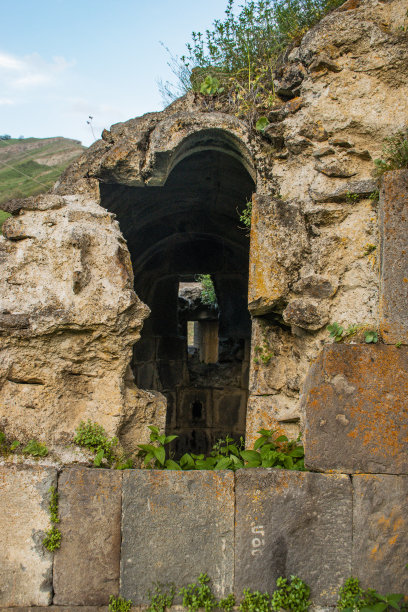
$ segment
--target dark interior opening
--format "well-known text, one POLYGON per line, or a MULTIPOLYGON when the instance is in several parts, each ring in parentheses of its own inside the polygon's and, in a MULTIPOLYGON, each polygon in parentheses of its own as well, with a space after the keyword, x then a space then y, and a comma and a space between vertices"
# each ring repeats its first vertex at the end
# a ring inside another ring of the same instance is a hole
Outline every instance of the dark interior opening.
POLYGON ((242 210, 255 189, 253 180, 237 157, 217 150, 205 150, 186 157, 174 167, 163 187, 131 187, 118 184, 100 184, 101 205, 116 214, 132 258, 136 293, 151 308, 151 314, 145 322, 140 341, 134 347, 133 368, 137 387, 161 391, 168 398, 166 433, 180 436, 173 444, 173 450, 177 456, 188 450, 195 452, 208 452, 216 441, 228 434, 236 438, 244 435, 248 384, 249 352, 251 324, 247 306, 249 239, 246 232, 241 229, 238 212, 242 210), (199 274, 210 274, 215 288, 218 305, 207 305, 180 287, 196 282, 199 274), (198 350, 195 344, 190 345, 191 322, 196 323, 197 338, 203 337, 211 354, 198 350))

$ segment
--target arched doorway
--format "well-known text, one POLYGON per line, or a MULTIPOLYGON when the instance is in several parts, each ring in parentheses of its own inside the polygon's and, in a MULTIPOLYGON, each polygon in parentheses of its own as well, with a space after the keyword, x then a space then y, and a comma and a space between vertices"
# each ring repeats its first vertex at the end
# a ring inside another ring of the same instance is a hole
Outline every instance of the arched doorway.
POLYGON ((136 293, 151 308, 151 314, 145 323, 140 341, 134 347, 133 369, 138 388, 160 390, 166 397, 168 402, 166 425, 167 432, 179 435, 173 450, 178 455, 186 451, 207 452, 218 438, 229 434, 236 438, 244 435, 248 385, 249 353, 251 323, 247 305, 249 238, 246 230, 240 227, 239 214, 255 190, 254 181, 228 138, 219 133, 213 143, 207 130, 201 139, 196 133, 193 147, 182 144, 163 186, 132 187, 120 184, 100 184, 101 205, 116 214, 132 258, 136 293), (205 304, 185 291, 190 287, 193 291, 198 275, 210 275, 214 285, 218 306, 205 304), (196 347, 190 340, 195 331, 196 347))

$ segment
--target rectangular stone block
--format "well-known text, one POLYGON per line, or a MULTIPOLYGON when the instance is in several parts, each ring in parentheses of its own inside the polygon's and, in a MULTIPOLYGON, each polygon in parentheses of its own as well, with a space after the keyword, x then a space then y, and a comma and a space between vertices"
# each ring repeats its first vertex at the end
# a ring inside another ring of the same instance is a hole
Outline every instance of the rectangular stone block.
POLYGON ((398 342, 408 345, 408 199, 408 170, 403 169, 385 173, 382 182, 379 209, 381 241, 380 308, 380 324, 382 336, 385 342, 394 344, 398 342))
POLYGON ((60 528, 62 535, 61 547, 54 558, 54 604, 63 605, 89 606, 107 605, 110 595, 118 595, 119 589, 120 544, 121 536, 121 489, 122 473, 114 470, 90 468, 69 468, 63 470, 59 478, 59 504, 60 528))
POLYGON ((50 497, 49 488, 57 485, 57 473, 55 469, 35 466, 0 466, 0 531, 1 535, 0 558, 0 606, 48 606, 52 600, 52 554, 43 548, 42 543, 45 533, 51 526, 48 508, 50 497))
POLYGON ((123 489, 122 544, 121 569, 121 595, 133 601, 134 605, 148 603, 148 592, 156 581, 163 583, 173 582, 178 586, 184 586, 196 580, 201 572, 206 572, 212 581, 214 591, 220 598, 233 589, 234 525, 234 473, 226 471, 204 471, 190 472, 147 470, 131 470, 124 473, 123 489))
POLYGON ((408 516, 407 511, 408 489, 408 476, 378 475, 357 475, 353 477, 354 500, 353 511, 353 545, 352 574, 360 579, 363 588, 374 588, 383 594, 392 592, 408 594, 408 571, 406 567, 408 556, 408 516))
POLYGON ((323 471, 332 470, 350 473, 408 473, 408 348, 385 345, 347 345, 333 344, 325 347, 311 368, 305 381, 301 404, 305 420, 304 442, 305 448, 305 464, 310 468, 323 471))
POLYGON ((288 578, 292 575, 297 575, 311 587, 311 596, 314 605, 329 606, 336 603, 338 589, 351 570, 352 522, 352 493, 350 480, 346 475, 334 474, 329 475, 273 469, 249 469, 236 471, 236 537, 235 560, 235 593, 237 598, 241 598, 244 587, 272 593, 276 586, 276 579, 281 576, 288 578))
POLYGON ((252 202, 251 241, 249 269, 248 302, 248 307, 251 314, 257 316, 272 312, 281 305, 287 294, 290 283, 297 279, 297 271, 307 243, 307 237, 304 218, 298 205, 263 195, 254 195, 252 202))

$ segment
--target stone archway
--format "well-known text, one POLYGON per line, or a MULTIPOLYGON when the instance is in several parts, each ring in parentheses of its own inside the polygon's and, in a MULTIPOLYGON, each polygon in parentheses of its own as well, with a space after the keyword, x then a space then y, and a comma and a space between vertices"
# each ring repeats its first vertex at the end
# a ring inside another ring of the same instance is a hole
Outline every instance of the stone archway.
POLYGON ((220 130, 204 130, 182 141, 165 172, 160 171, 162 184, 144 187, 124 185, 118 182, 100 183, 101 205, 116 215, 130 251, 135 278, 135 292, 152 311, 145 323, 141 339, 134 347, 133 368, 137 387, 161 391, 167 398, 167 433, 176 433, 179 437, 175 444, 175 452, 207 452, 218 438, 231 434, 236 438, 245 435, 245 421, 248 392, 248 380, 251 322, 247 306, 249 247, 249 237, 244 228, 240 228, 239 214, 255 190, 255 184, 229 134, 220 130), (194 281, 198 274, 210 274, 214 283, 219 308, 206 312, 202 304, 198 313, 179 301, 179 283, 185 281, 194 281), (187 323, 198 320, 203 337, 212 333, 212 342, 218 343, 216 363, 207 363, 198 356, 188 356, 187 323), (209 323, 218 321, 212 332, 204 329, 204 320, 209 323))

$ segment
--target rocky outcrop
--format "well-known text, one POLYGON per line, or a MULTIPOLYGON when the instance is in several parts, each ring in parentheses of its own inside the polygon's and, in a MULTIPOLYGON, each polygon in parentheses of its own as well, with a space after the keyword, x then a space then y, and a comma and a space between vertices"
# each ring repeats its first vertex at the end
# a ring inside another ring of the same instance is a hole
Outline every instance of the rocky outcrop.
POLYGON ((111 435, 124 432, 128 448, 141 439, 139 429, 154 420, 160 422, 163 417, 163 402, 152 394, 137 390, 128 374, 133 345, 138 339, 148 309, 137 297, 133 290, 133 274, 128 251, 114 216, 103 209, 94 201, 84 196, 57 196, 49 195, 10 204, 10 210, 17 215, 9 218, 3 227, 3 234, 0 238, 0 356, 0 391, 1 401, 0 428, 10 436, 23 440, 35 437, 50 444, 70 443, 75 429, 81 420, 91 419, 102 424, 111 435))
MULTIPOLYGON (((132 249, 142 249, 145 234, 136 233, 143 217, 133 217, 136 205, 142 208, 154 189, 167 186, 184 161, 208 150, 234 159, 248 178, 256 183, 252 221, 249 270, 249 308, 253 317, 252 349, 250 379, 251 398, 247 422, 247 439, 250 444, 259 426, 294 428, 299 416, 299 394, 309 365, 327 340, 326 323, 336 321, 345 326, 362 323, 377 329, 379 318, 377 199, 372 160, 380 156, 384 138, 403 126, 408 115, 408 54, 405 0, 350 0, 325 18, 288 51, 276 75, 275 90, 279 96, 268 114, 269 124, 263 134, 230 113, 223 101, 209 104, 200 95, 191 93, 164 110, 115 125, 69 168, 49 196, 9 203, 13 217, 5 222, 0 243, 1 282, 0 289, 0 424, 10 433, 61 442, 68 440, 81 418, 97 420, 111 433, 118 433, 130 448, 148 423, 164 424, 164 404, 159 395, 136 389, 129 368, 132 346, 137 342, 147 309, 134 294, 129 251, 113 215, 100 206, 101 201, 118 212, 123 202, 126 229, 133 240, 132 249)), ((222 264, 244 252, 244 240, 234 238, 235 222, 223 233, 222 219, 235 213, 234 195, 218 192, 213 180, 212 210, 205 216, 205 234, 218 236, 208 252, 219 251, 222 264)), ((188 183, 180 170, 180 182, 156 211, 167 209, 165 220, 156 218, 173 235, 191 236, 196 230, 171 214, 183 199, 188 183)), ((136 282, 140 276, 148 294, 151 273, 143 267, 143 252, 137 252, 136 282)), ((167 280, 179 273, 170 268, 178 256, 175 246, 165 259, 167 280)), ((208 178, 202 177, 200 197, 206 198, 205 182, 213 176, 209 165, 208 178)), ((235 165, 223 165, 225 175, 238 172, 235 165)), ((166 236, 157 234, 155 257, 166 236)), ((163 289, 162 306, 172 291, 163 289)), ((241 270, 225 268, 225 274, 238 274, 241 270)), ((186 207, 189 212, 196 205, 193 197, 186 207)), ((211 263, 217 271, 218 259, 211 263)))

